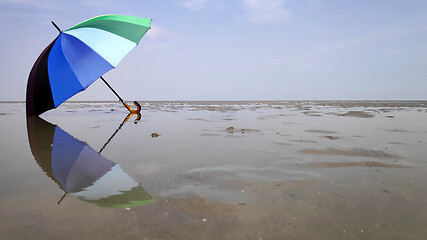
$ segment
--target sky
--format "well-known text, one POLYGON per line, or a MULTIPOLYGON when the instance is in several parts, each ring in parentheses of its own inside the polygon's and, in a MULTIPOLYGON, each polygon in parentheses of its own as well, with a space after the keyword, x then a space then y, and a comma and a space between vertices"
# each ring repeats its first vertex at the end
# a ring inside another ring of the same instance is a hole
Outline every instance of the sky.
MULTIPOLYGON (((122 14, 153 19, 152 27, 137 46, 121 61, 117 67, 103 76, 125 100, 155 101, 160 100, 379 100, 427 100, 427 1, 421 0, 262 0, 79 0, 72 1, 52 0, 0 0, 0 87, 0 101, 25 101, 28 76, 35 61, 42 51, 59 34, 52 24, 52 20, 63 29, 67 29, 87 19, 103 14, 122 14)), ((117 100, 114 95, 101 81, 97 81, 85 90, 69 100, 117 100)))

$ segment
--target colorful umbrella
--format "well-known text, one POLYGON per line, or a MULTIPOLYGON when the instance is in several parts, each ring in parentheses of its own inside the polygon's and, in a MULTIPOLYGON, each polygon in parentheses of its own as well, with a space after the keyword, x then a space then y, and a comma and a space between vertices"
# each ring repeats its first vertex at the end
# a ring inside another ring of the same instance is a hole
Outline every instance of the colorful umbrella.
POLYGON ((87 20, 63 32, 59 28, 53 21, 52 23, 60 32, 57 38, 51 43, 46 48, 37 59, 30 73, 27 85, 26 108, 28 115, 39 115, 44 112, 57 107, 72 96, 85 89, 100 77, 114 93, 130 112, 139 112, 141 106, 136 102, 134 102, 139 110, 132 110, 101 76, 116 66, 128 52, 136 46, 144 35, 151 27, 151 19, 119 15, 104 15, 87 20))
POLYGON ((58 127, 47 122, 36 116, 27 116, 27 128, 30 147, 33 154, 38 164, 49 177, 58 184, 61 189, 67 194, 71 194, 82 200, 93 203, 99 206, 119 208, 128 208, 139 205, 145 205, 155 201, 144 189, 140 184, 131 178, 123 171, 119 165, 105 158, 86 144, 76 139, 58 127))

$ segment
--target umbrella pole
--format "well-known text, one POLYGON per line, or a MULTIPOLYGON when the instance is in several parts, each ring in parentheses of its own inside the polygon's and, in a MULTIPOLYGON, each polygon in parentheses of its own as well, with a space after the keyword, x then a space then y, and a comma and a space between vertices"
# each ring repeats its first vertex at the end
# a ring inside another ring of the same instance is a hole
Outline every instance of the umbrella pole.
POLYGON ((131 112, 129 113, 139 113, 141 109, 141 108, 140 104, 136 101, 133 102, 134 104, 137 108, 136 110, 132 109, 118 94, 108 83, 101 75, 100 77, 101 79, 119 99, 122 104, 131 112))
POLYGON ((61 198, 57 203, 59 205, 66 196, 67 194, 65 191, 63 195, 61 198))

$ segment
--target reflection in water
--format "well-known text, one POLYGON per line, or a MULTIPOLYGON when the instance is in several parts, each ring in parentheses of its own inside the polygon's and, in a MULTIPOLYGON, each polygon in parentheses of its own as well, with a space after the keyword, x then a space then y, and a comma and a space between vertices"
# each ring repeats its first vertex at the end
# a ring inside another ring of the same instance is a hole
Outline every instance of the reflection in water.
MULTIPOLYGON (((73 137, 58 127, 45 121, 39 117, 31 116, 27 116, 27 129, 30 147, 33 154, 38 164, 52 180, 56 182, 66 195, 71 194, 84 201, 90 202, 102 207, 123 208, 128 208, 139 205, 145 205, 154 202, 154 199, 143 189, 141 185, 128 176, 119 165, 105 158, 86 144, 73 137)), ((63 200, 61 199, 58 204, 63 200)))
MULTIPOLYGON (((113 138, 125 123, 132 117, 134 113, 129 113, 127 116, 119 126, 116 130, 107 141, 100 150, 99 153, 101 153, 113 138)), ((137 116, 134 122, 136 125, 138 122, 141 118, 141 115, 139 112, 135 115, 137 116)))

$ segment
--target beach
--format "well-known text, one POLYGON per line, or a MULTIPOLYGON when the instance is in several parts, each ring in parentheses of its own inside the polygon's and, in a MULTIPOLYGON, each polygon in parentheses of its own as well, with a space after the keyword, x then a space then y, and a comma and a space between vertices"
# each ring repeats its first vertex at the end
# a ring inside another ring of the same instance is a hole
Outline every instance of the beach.
POLYGON ((42 114, 40 118, 26 118, 24 102, 0 102, 1 153, 0 170, 0 239, 268 239, 424 239, 427 235, 427 156, 427 101, 251 101, 149 102, 141 101, 142 110, 140 119, 135 115, 130 116, 119 102, 66 102, 58 108, 42 114), (73 157, 79 168, 60 162, 73 157), (80 176, 83 172, 88 180, 82 184, 80 176), (80 146, 74 153, 67 145, 80 146), (89 161, 93 163, 89 169, 85 167, 89 161))

